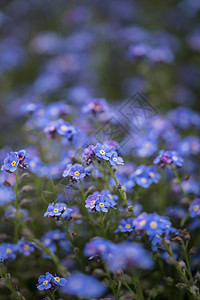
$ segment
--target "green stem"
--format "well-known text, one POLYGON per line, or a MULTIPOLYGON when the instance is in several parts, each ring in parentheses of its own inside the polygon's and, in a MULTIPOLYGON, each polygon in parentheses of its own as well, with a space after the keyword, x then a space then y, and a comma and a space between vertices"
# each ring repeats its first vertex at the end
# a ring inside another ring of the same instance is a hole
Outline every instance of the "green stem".
POLYGON ((115 296, 115 300, 118 300, 119 296, 119 293, 121 289, 121 286, 122 284, 120 280, 118 283, 118 286, 117 291, 115 296))
MULTIPOLYGON (((116 294, 115 287, 114 287, 112 278, 109 272, 106 272, 105 274, 108 278, 109 279, 110 287, 112 291, 115 298, 115 300, 118 300, 118 298, 116 298, 116 294)), ((106 270, 105 264, 104 266, 105 270, 106 270)))
POLYGON ((83 187, 83 183, 79 178, 79 181, 81 185, 81 190, 84 204, 85 204, 85 200, 86 200, 85 196, 84 185, 83 187))
POLYGON ((173 253, 171 246, 168 246, 164 239, 163 238, 163 243, 167 251, 171 258, 173 258, 173 262, 174 260, 175 267, 177 271, 181 277, 185 284, 189 285, 189 282, 186 275, 182 270, 179 265, 173 253))
MULTIPOLYGON (((41 241, 36 238, 32 232, 31 233, 30 241, 34 242, 37 246, 43 250, 46 255, 50 257, 56 266, 58 270, 58 273, 64 274, 64 273, 68 272, 64 266, 62 265, 61 264, 59 258, 54 254, 53 254, 51 250, 43 245, 41 241)), ((18 219, 18 221, 23 228, 27 229, 29 227, 26 224, 22 219, 18 219)))
POLYGON ((82 161, 82 157, 81 156, 73 144, 71 140, 70 143, 70 144, 75 153, 77 153, 78 159, 82 161))
POLYGON ((89 215, 88 210, 85 206, 86 197, 84 188, 83 183, 79 178, 79 181, 81 185, 81 191, 83 200, 82 207, 83 205, 83 210, 87 219, 88 222, 90 222, 90 218, 89 215))
MULTIPOLYGON (((114 173, 113 172, 110 166, 105 162, 105 164, 107 167, 115 182, 116 186, 117 187, 122 198, 127 208, 129 208, 128 201, 127 203, 126 193, 123 193, 121 189, 119 189, 119 184, 114 173)), ((133 216, 134 216, 133 210, 132 212, 133 216)))
POLYGON ((103 211, 98 212, 100 213, 101 221, 101 225, 104 237, 105 238, 107 238, 107 235, 104 223, 104 218, 102 212, 103 211))
POLYGON ((130 292, 134 297, 136 300, 141 300, 133 291, 129 285, 125 282, 122 282, 122 283, 130 292))
POLYGON ((16 174, 16 183, 14 191, 15 189, 15 206, 16 210, 14 222, 14 239, 15 243, 17 242, 18 238, 18 218, 17 220, 18 216, 18 205, 19 207, 18 200, 18 194, 19 178, 19 167, 17 167, 16 174))
POLYGON ((141 284, 137 275, 134 273, 133 277, 133 281, 136 291, 136 295, 140 298, 138 299, 144 300, 143 292, 141 286, 141 284))
POLYGON ((7 274, 5 267, 3 264, 0 264, 0 277, 4 279, 7 287, 10 291, 12 294, 14 298, 14 299, 19 300, 25 300, 25 299, 20 293, 16 291, 12 284, 11 279, 9 274, 7 274))
POLYGON ((51 294, 52 300, 55 300, 55 296, 56 288, 51 294))
POLYGON ((84 270, 84 265, 82 261, 82 260, 79 255, 75 249, 76 247, 72 238, 68 229, 68 227, 66 222, 61 216, 62 223, 65 229, 67 234, 67 238, 70 240, 72 247, 74 251, 74 253, 76 256, 76 257, 80 264, 83 270, 84 270))
POLYGON ((179 185, 182 193, 186 199, 190 202, 191 202, 190 198, 188 196, 184 191, 181 180, 176 168, 174 166, 173 168, 174 172, 179 185))
POLYGON ((191 278, 189 279, 192 279, 192 275, 190 267, 189 259, 187 251, 188 243, 187 241, 186 246, 183 242, 182 245, 184 252, 186 264, 189 277, 191 278))
POLYGON ((68 227, 66 222, 61 216, 62 223, 66 231, 68 240, 70 241, 73 246, 74 242, 68 229, 68 227))

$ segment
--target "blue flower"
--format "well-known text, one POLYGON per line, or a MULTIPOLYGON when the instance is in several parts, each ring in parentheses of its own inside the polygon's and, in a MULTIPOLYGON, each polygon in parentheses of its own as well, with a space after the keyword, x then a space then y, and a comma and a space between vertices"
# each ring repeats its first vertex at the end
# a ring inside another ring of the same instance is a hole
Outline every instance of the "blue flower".
POLYGON ((96 146, 92 145, 89 145, 88 147, 83 150, 82 156, 82 160, 88 165, 92 163, 95 153, 94 155, 94 147, 96 146))
POLYGON ((85 206, 86 208, 90 208, 93 212, 98 211, 108 212, 108 208, 112 207, 113 209, 116 204, 118 203, 116 201, 118 198, 118 196, 114 195, 115 196, 111 195, 111 194, 109 190, 104 190, 100 193, 97 191, 87 197, 85 206))
POLYGON ((110 253, 114 250, 116 246, 111 241, 103 239, 104 238, 95 237, 97 238, 94 238, 89 242, 85 245, 84 252, 85 255, 90 257, 88 258, 90 259, 97 258, 99 257, 105 260, 109 260, 110 258, 110 253))
POLYGON ((34 251, 35 247, 34 249, 34 244, 31 242, 23 240, 25 239, 23 238, 17 242, 18 249, 18 253, 19 251, 20 253, 26 255, 24 256, 28 256, 34 251))
POLYGON ((109 160, 115 149, 114 147, 112 148, 111 148, 107 145, 105 144, 103 145, 99 143, 97 143, 94 149, 94 152, 97 158, 103 160, 109 160))
POLYGON ((139 143, 136 148, 137 155, 140 157, 148 157, 152 155, 157 149, 157 142, 154 140, 146 139, 142 139, 139 143))
MULTIPOLYGON (((56 245, 52 237, 52 233, 51 232, 47 232, 42 238, 41 240, 43 245, 47 248, 53 253, 55 253, 56 249, 56 245)), ((50 257, 48 256, 44 253, 43 252, 43 257, 48 258, 50 257)))
POLYGON ((108 207, 110 207, 110 203, 105 201, 107 200, 101 195, 102 196, 99 196, 95 204, 95 208, 97 212, 98 211, 108 212, 107 206, 108 207))
POLYGON ((133 221, 135 232, 140 234, 140 230, 144 230, 147 235, 149 236, 149 240, 151 241, 153 250, 157 251, 159 246, 162 244, 162 240, 163 238, 167 239, 169 235, 174 233, 178 231, 174 228, 173 228, 171 223, 168 218, 168 217, 161 216, 156 213, 148 214, 144 212, 143 213, 137 216, 133 221))
POLYGON ((15 152, 16 155, 18 160, 21 161, 25 159, 26 155, 26 150, 22 149, 24 150, 21 150, 17 152, 15 152))
POLYGON ((14 259, 16 258, 16 254, 15 253, 17 252, 18 248, 16 244, 7 243, 4 243, 0 244, 0 259, 3 261, 7 259, 15 260, 14 259))
POLYGON ((72 166, 69 173, 69 176, 76 180, 80 180, 79 179, 81 180, 86 176, 85 169, 81 164, 76 164, 72 166))
POLYGON ((65 177, 69 176, 69 173, 73 165, 71 164, 69 164, 65 167, 67 168, 63 171, 62 176, 65 177))
POLYGON ((40 290, 45 290, 43 289, 47 290, 51 288, 52 286, 51 281, 52 283, 53 275, 48 272, 44 275, 41 275, 38 279, 37 289, 40 290))
POLYGON ((133 178, 138 185, 144 187, 142 188, 147 188, 153 183, 158 183, 160 178, 160 174, 157 172, 155 167, 153 166, 149 166, 141 165, 136 169, 134 173, 131 174, 130 178, 133 178))
POLYGON ((117 152, 114 151, 111 156, 109 162, 110 160, 110 164, 113 166, 114 165, 124 165, 124 162, 122 158, 120 156, 119 158, 117 152))
POLYGON ((139 231, 144 229, 146 225, 148 218, 148 214, 145 212, 143 212, 137 216, 133 221, 133 226, 135 227, 135 231, 139 231))
POLYGON ((19 163, 19 161, 15 152, 10 152, 7 156, 4 161, 4 165, 1 168, 1 170, 5 170, 11 172, 15 172, 19 163))
POLYGON ((196 198, 190 205, 189 210, 191 218, 193 218, 197 216, 200 216, 200 199, 198 198, 196 198))
POLYGON ((56 217, 54 218, 58 219, 64 214, 65 214, 64 216, 68 215, 69 213, 69 216, 72 210, 66 207, 68 206, 64 203, 50 203, 48 207, 46 213, 45 211, 44 217, 46 217, 47 216, 51 218, 56 217))
POLYGON ((180 143, 178 148, 180 153, 183 155, 191 155, 189 154, 197 155, 200 151, 200 138, 195 136, 191 136, 184 138, 180 143))
POLYGON ((68 164, 66 168, 63 172, 62 176, 65 177, 69 177, 71 181, 83 180, 83 179, 85 176, 89 176, 91 172, 91 169, 89 167, 85 168, 80 164, 77 163, 73 165, 72 164, 68 164))
POLYGON ((138 243, 130 242, 123 242, 121 243, 116 244, 115 243, 116 247, 112 252, 110 256, 110 259, 107 264, 108 268, 111 272, 115 272, 130 268, 130 270, 133 270, 133 268, 144 269, 150 269, 153 267, 154 263, 152 259, 150 251, 144 249, 142 245, 138 243))
POLYGON ((177 166, 181 167, 183 164, 184 159, 181 157, 179 155, 176 151, 168 151, 168 152, 170 155, 173 163, 177 166))
POLYGON ((183 163, 183 158, 179 156, 179 154, 175 151, 168 151, 162 150, 158 153, 160 154, 155 158, 153 162, 154 164, 158 164, 161 168, 165 168, 168 165, 174 164, 175 165, 181 167, 183 163))
POLYGON ((133 222, 133 218, 129 218, 127 219, 122 219, 119 224, 118 228, 115 231, 115 233, 120 232, 118 231, 123 232, 132 232, 134 227, 133 222))
POLYGON ((0 206, 1 206, 5 205, 13 201, 15 197, 15 194, 12 188, 10 187, 4 186, 0 186, 0 206))
MULTIPOLYGON (((16 207, 12 205, 10 205, 5 211, 5 217, 10 218, 15 218, 16 212, 16 207)), ((19 218, 23 220, 26 220, 27 219, 29 214, 27 209, 23 209, 19 208, 17 213, 19 218)))
POLYGON ((95 115, 98 114, 105 112, 107 109, 107 104, 105 99, 101 98, 96 98, 91 100, 83 107, 82 111, 85 113, 90 111, 94 113, 95 115))
POLYGON ((68 281, 64 278, 60 278, 59 276, 55 275, 56 276, 52 277, 52 282, 56 287, 59 286, 63 286, 61 287, 66 286, 67 282, 68 281))
POLYGON ((26 155, 26 150, 21 150, 17 152, 10 152, 5 159, 4 162, 3 167, 2 165, 1 170, 5 170, 9 172, 15 172, 18 166, 22 169, 26 169, 28 166, 27 167, 27 163, 24 162, 26 155))
POLYGON ((150 177, 152 182, 154 183, 158 183, 161 177, 161 176, 157 171, 156 167, 152 166, 148 166, 146 169, 146 173, 147 172, 149 177, 150 177))
POLYGON ((74 136, 77 132, 76 128, 73 125, 72 127, 69 123, 62 121, 64 122, 60 122, 62 123, 58 125, 57 130, 58 134, 65 136, 68 140, 72 140, 74 136))
POLYGON ((65 285, 64 290, 67 294, 79 297, 86 299, 87 298, 94 298, 92 297, 99 298, 105 292, 106 288, 105 286, 94 277, 90 275, 86 275, 82 273, 77 273, 73 274, 68 278, 66 286, 65 285))

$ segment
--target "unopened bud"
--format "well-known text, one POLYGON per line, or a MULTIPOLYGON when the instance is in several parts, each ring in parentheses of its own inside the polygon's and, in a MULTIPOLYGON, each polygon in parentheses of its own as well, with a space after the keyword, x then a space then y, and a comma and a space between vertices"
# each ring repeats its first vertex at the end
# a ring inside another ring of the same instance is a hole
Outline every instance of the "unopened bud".
POLYGON ((128 206, 128 211, 132 212, 133 210, 134 212, 134 207, 132 206, 128 206))
POLYGON ((194 247, 192 247, 189 251, 190 256, 191 255, 194 255, 195 254, 197 249, 194 247))
POLYGON ((95 268, 92 274, 95 276, 100 277, 104 276, 104 274, 105 274, 103 270, 99 268, 95 268))
POLYGON ((186 269, 186 265, 184 261, 180 259, 178 262, 179 266, 182 270, 186 269))
POLYGON ((116 188, 121 189, 122 185, 121 187, 121 184, 118 184, 118 187, 116 188))

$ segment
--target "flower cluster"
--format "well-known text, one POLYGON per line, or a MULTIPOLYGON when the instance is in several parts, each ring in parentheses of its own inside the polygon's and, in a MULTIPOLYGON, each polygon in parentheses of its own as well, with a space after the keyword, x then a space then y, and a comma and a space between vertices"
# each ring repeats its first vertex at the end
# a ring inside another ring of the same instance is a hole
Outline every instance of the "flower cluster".
POLYGON ((67 140, 72 141, 74 137, 77 133, 77 129, 73 126, 66 122, 62 119, 58 119, 58 120, 50 122, 49 124, 44 130, 50 138, 55 138, 56 135, 59 135, 65 137, 67 140))
POLYGON ((134 231, 140 235, 141 231, 143 231, 147 234, 152 245, 152 248, 156 251, 158 248, 162 243, 162 239, 166 239, 171 235, 169 234, 174 234, 178 231, 174 228, 173 229, 171 222, 170 222, 168 217, 161 216, 156 213, 148 214, 144 212, 139 215, 133 220, 134 231))
POLYGON ((142 245, 138 243, 128 242, 124 242, 115 244, 102 238, 94 238, 93 240, 86 244, 85 248, 85 252, 84 252, 86 256, 90 256, 90 259, 99 257, 106 261, 108 269, 112 272, 116 272, 122 270, 126 268, 131 267, 142 269, 148 269, 153 267, 153 261, 151 257, 150 252, 144 249, 142 245))
POLYGON ((83 299, 87 299, 98 298, 106 291, 106 286, 93 276, 84 274, 82 273, 73 273, 75 274, 71 274, 67 279, 67 282, 65 287, 64 287, 63 291, 69 295, 80 297, 83 299))
POLYGON ((118 199, 118 196, 114 195, 111 194, 109 190, 103 190, 100 192, 97 191, 92 194, 86 199, 86 203, 85 207, 88 208, 90 208, 92 211, 93 212, 99 211, 108 212, 108 208, 115 208, 114 206, 118 205, 117 204, 116 200, 118 199))
POLYGON ((83 180, 85 177, 90 175, 91 171, 92 170, 88 167, 84 168, 83 165, 77 163, 73 165, 72 164, 68 164, 63 172, 62 176, 65 177, 69 177, 71 182, 77 182, 79 180, 83 180))
MULTIPOLYGON (((53 253, 55 253, 57 249, 57 245, 58 245, 66 252, 68 252, 70 249, 71 245, 70 241, 69 241, 65 238, 65 234, 59 230, 51 230, 47 232, 44 235, 41 240, 43 245, 47 248, 53 253)), ((43 252, 43 257, 48 258, 50 257, 44 253, 43 252)))
POLYGON ((85 114, 86 113, 91 111, 94 115, 96 115, 100 114, 106 111, 108 107, 107 108, 107 103, 105 99, 101 98, 94 98, 96 99, 91 99, 87 104, 83 106, 82 110, 85 114))
POLYGON ((58 287, 62 287, 66 286, 67 280, 56 275, 54 276, 50 273, 48 272, 44 275, 40 275, 40 277, 38 279, 37 289, 40 290, 53 290, 57 288, 58 287))
POLYGON ((168 151, 162 150, 158 153, 160 154, 154 159, 154 164, 156 164, 160 166, 162 168, 164 168, 169 165, 174 165, 180 167, 183 165, 183 161, 184 161, 182 157, 175 151, 168 151))
POLYGON ((18 242, 14 244, 12 243, 4 243, 0 244, 0 260, 3 261, 8 259, 9 260, 13 260, 16 258, 16 254, 18 253, 22 255, 29 256, 35 249, 35 245, 33 242, 27 241, 26 241, 23 236, 18 242))
POLYGON ((28 167, 27 163, 25 162, 26 154, 26 150, 21 150, 17 152, 12 152, 8 153, 6 159, 5 157, 4 163, 1 168, 1 170, 6 170, 4 171, 12 172, 12 173, 16 171, 17 167, 18 167, 24 170, 25 169, 29 168, 28 167))
POLYGON ((148 188, 152 183, 158 183, 161 176, 160 175, 157 171, 155 166, 151 166, 139 165, 134 172, 130 174, 130 175, 127 182, 126 181, 126 186, 128 183, 128 187, 134 187, 135 185, 136 184, 144 188, 148 188))
POLYGON ((73 210, 69 208, 66 207, 68 206, 64 203, 50 203, 48 206, 47 210, 44 214, 44 217, 48 216, 50 218, 55 218, 57 220, 61 218, 68 218, 72 216, 73 210))
POLYGON ((123 159, 120 157, 118 157, 118 153, 116 151, 116 147, 111 145, 112 146, 106 145, 108 144, 103 144, 97 143, 94 148, 93 152, 94 152, 96 158, 99 160, 109 161, 111 165, 124 165, 123 159))
POLYGON ((132 232, 134 227, 133 221, 135 220, 133 218, 129 218, 127 219, 122 219, 120 222, 118 227, 115 231, 115 233, 120 232, 118 231, 123 232, 132 232))

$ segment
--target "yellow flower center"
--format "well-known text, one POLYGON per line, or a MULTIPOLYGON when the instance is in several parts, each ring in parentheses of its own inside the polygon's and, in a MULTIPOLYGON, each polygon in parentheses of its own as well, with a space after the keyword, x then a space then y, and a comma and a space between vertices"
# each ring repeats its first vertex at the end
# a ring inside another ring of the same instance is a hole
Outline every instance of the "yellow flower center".
POLYGON ((102 208, 104 205, 104 203, 101 202, 100 205, 102 208))
POLYGON ((46 279, 43 283, 43 285, 47 285, 48 283, 48 281, 46 279))
POLYGON ((175 156, 172 157, 174 161, 177 161, 179 159, 175 156))
POLYGON ((44 110, 42 109, 41 108, 38 112, 39 116, 45 115, 44 114, 44 110))
POLYGON ((101 106, 99 105, 95 105, 95 109, 96 111, 100 111, 101 110, 101 106))
POLYGON ((7 248, 6 252, 8 253, 12 253, 12 250, 9 248, 7 248))
POLYGON ((147 223, 145 222, 147 221, 143 220, 141 222, 140 220, 140 225, 145 225, 147 223))
POLYGON ((91 201, 91 205, 92 205, 96 202, 94 201, 95 200, 91 201))
POLYGON ((199 208, 198 204, 197 206, 196 204, 193 209, 195 211, 197 211, 199 208))
POLYGON ((17 165, 16 164, 16 162, 14 161, 10 164, 13 166, 17 165))
POLYGON ((105 151, 103 150, 100 151, 101 154, 105 154, 105 151))
POLYGON ((113 197, 110 193, 109 196, 109 198, 113 199, 113 197))
POLYGON ((54 209, 54 212, 57 213, 58 211, 58 209, 54 209))
POLYGON ((150 177, 154 177, 156 175, 152 172, 150 172, 149 175, 150 177))
POLYGON ((77 176, 80 174, 77 170, 74 174, 77 176))
POLYGON ((60 279, 58 277, 54 277, 55 281, 60 282, 60 279))
POLYGON ((117 158, 113 158, 113 161, 117 161, 117 158))
POLYGON ((151 146, 150 142, 146 142, 145 145, 146 148, 149 148, 151 146))
POLYGON ((61 128, 61 130, 66 131, 67 130, 67 126, 66 125, 62 125, 61 128))
POLYGON ((25 245, 24 248, 24 250, 29 250, 29 246, 27 245, 25 245))
POLYGON ((31 167, 35 167, 36 163, 35 165, 35 162, 32 161, 30 164, 31 167))
POLYGON ((157 226, 157 222, 153 221, 150 223, 150 227, 153 229, 156 229, 158 225, 157 226))
POLYGON ((127 229, 129 229, 131 227, 130 224, 126 224, 125 227, 127 229))
POLYGON ((141 181, 142 183, 146 183, 147 179, 146 181, 146 178, 142 178, 141 181))

